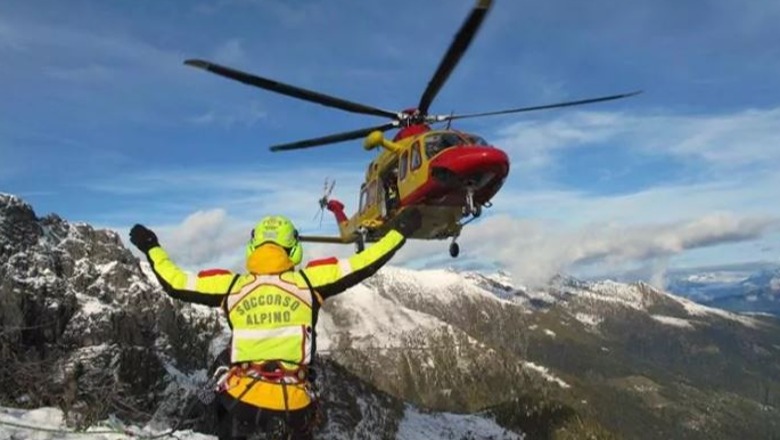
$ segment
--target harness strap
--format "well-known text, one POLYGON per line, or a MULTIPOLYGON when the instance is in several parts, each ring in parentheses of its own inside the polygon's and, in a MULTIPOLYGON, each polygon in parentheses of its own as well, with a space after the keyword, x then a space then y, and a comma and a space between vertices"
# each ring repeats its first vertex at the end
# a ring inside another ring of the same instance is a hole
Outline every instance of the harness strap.
POLYGON ((312 297, 318 301, 319 305, 323 305, 324 300, 320 294, 313 287, 308 277, 305 273, 304 270, 299 270, 299 273, 304 280, 311 293, 312 297))
POLYGON ((278 362, 272 361, 261 363, 242 363, 231 367, 228 376, 249 377, 259 380, 285 384, 297 384, 304 383, 308 377, 308 369, 304 366, 300 366, 295 369, 286 369, 278 362))
MULTIPOLYGON (((234 286, 240 277, 240 275, 239 274, 235 274, 226 292, 226 294, 221 304, 224 311, 227 316, 229 314, 228 303, 227 299, 231 292, 234 286)), ((231 327, 232 329, 232 324, 231 327)))

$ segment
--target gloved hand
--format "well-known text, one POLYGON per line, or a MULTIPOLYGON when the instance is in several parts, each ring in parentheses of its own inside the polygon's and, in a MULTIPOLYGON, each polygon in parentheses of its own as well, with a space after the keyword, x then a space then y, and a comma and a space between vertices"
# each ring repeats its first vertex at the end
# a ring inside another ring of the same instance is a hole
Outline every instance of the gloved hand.
POLYGON ((149 250, 160 245, 158 239, 154 232, 142 225, 136 223, 130 231, 130 239, 131 243, 144 253, 148 253, 149 250))
POLYGON ((411 236, 415 231, 421 227, 422 223, 422 216, 420 212, 417 208, 408 208, 399 214, 399 217, 396 229, 403 235, 407 237, 411 236))

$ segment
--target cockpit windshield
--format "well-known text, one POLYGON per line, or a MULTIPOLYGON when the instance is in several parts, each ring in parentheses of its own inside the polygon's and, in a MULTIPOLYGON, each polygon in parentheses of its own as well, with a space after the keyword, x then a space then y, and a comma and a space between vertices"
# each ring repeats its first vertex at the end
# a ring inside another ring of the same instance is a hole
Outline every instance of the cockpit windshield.
POLYGON ((455 131, 442 131, 429 133, 425 138, 425 152, 428 158, 431 158, 442 151, 451 147, 468 145, 475 146, 491 146, 483 138, 477 135, 473 134, 455 131))
POLYGON ((489 144, 481 137, 477 135, 465 133, 461 133, 462 136, 467 139, 468 143, 475 146, 489 146, 489 144))
POLYGON ((439 132, 428 134, 425 139, 425 149, 427 157, 431 158, 440 152, 451 147, 466 144, 466 140, 460 137, 457 133, 451 132, 439 132))

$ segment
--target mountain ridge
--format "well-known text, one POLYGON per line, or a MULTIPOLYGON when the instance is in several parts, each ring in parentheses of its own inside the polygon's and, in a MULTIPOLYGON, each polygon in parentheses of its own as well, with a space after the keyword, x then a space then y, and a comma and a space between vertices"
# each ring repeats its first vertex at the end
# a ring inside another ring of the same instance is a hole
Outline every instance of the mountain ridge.
MULTIPOLYGON (((561 275, 540 289, 514 285, 505 273, 486 274, 448 270, 417 271, 387 266, 367 281, 325 303, 318 328, 326 422, 320 432, 323 439, 356 434, 377 438, 411 438, 409 425, 445 438, 490 438, 497 435, 534 438, 652 438, 665 437, 728 438, 745 431, 768 435, 780 429, 780 323, 772 317, 741 315, 699 305, 642 283, 588 282, 561 275), (469 413, 453 423, 454 413, 469 413)), ((40 389, 3 370, 1 402, 30 407, 56 405, 65 408, 73 423, 88 424, 111 412, 131 420, 148 421, 143 412, 164 419, 201 416, 199 431, 211 430, 204 406, 182 415, 183 403, 193 392, 176 378, 202 383, 211 360, 223 348, 227 329, 218 311, 170 301, 114 232, 95 230, 85 224, 69 224, 55 215, 38 218, 22 200, 0 195, 0 285, 3 362, 22 371, 31 362, 64 369, 63 377, 46 377, 40 389), (106 408, 96 397, 131 409, 106 408), (105 399, 112 391, 123 395, 120 401, 105 399)))

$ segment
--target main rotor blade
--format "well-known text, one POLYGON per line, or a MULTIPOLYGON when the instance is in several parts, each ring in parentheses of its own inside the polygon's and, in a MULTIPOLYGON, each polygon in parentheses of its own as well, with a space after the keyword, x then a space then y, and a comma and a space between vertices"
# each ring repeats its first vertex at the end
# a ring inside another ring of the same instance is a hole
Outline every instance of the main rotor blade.
POLYGON ((456 35, 454 39, 423 94, 418 106, 419 111, 423 114, 427 114, 429 107, 467 49, 477 32, 492 3, 492 0, 477 0, 476 4, 456 35))
POLYGON ((392 122, 383 125, 346 132, 339 133, 322 137, 305 140, 292 143, 277 145, 270 147, 270 150, 275 152, 307 148, 346 141, 361 138, 376 130, 384 132, 397 126, 397 123, 392 122))
POLYGON ((183 64, 203 69, 216 74, 250 85, 291 97, 355 113, 366 114, 397 119, 397 113, 327 95, 322 93, 301 88, 237 70, 199 59, 188 59, 183 64))
POLYGON ((456 115, 450 115, 438 116, 436 119, 437 122, 460 119, 488 116, 515 113, 532 111, 573 106, 594 103, 631 97, 639 94, 643 91, 635 91, 635 92, 581 100, 564 102, 546 105, 518 108, 498 111, 479 113, 456 115))

